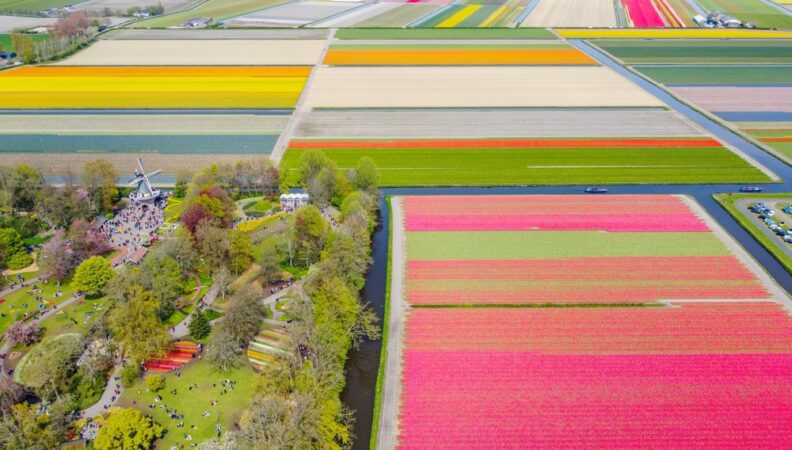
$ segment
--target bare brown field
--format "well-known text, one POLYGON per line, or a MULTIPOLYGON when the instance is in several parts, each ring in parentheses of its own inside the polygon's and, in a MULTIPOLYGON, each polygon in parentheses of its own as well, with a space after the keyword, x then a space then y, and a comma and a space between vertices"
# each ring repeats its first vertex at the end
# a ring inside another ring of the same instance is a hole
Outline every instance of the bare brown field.
POLYGON ((74 9, 83 11, 102 12, 106 7, 114 12, 119 11, 126 11, 131 8, 136 7, 143 7, 156 6, 160 4, 163 6, 166 12, 171 12, 183 9, 198 2, 200 0, 87 0, 89 1, 80 2, 73 5, 74 9))
POLYGON ((62 134, 175 134, 277 134, 283 131, 289 119, 289 115, 218 114, 193 114, 175 115, 153 114, 100 114, 96 115, 80 114, 75 115, 57 114, 0 115, 3 127, 0 131, 0 136, 4 133, 25 134, 55 133, 62 134))
POLYGON ((616 27, 616 22, 613 0, 540 0, 538 5, 520 25, 522 27, 616 27))

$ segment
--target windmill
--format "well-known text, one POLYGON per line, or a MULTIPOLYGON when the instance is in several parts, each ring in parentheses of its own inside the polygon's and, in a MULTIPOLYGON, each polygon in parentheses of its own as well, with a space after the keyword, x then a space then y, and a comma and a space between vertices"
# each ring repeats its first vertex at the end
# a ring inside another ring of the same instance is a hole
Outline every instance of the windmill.
POLYGON ((150 181, 150 179, 159 174, 162 170, 157 170, 148 174, 146 174, 142 161, 139 157, 137 160, 139 169, 134 171, 134 177, 132 181, 130 181, 129 186, 136 186, 136 189, 130 194, 130 198, 133 202, 140 203, 147 203, 152 202, 161 196, 161 191, 153 187, 150 181))

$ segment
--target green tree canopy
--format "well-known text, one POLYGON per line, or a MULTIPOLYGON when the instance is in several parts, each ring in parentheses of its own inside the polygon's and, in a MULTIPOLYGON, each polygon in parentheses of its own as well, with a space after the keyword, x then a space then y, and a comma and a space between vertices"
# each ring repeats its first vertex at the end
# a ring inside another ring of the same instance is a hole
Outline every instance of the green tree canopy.
POLYGON ((145 415, 136 409, 128 408, 112 408, 106 418, 99 419, 102 425, 98 435, 93 444, 96 450, 145 450, 150 448, 153 441, 161 435, 164 430, 162 426, 153 421, 151 417, 145 415))
POLYGON ((107 260, 100 256, 94 256, 84 261, 77 267, 73 280, 73 286, 77 289, 89 293, 97 293, 101 291, 113 277, 114 273, 112 268, 107 260))
POLYGON ((108 321, 109 327, 126 354, 135 362, 141 362, 153 356, 165 353, 170 347, 170 338, 158 315, 159 303, 152 293, 139 286, 131 286, 127 288, 125 300, 121 301, 110 313, 108 321))

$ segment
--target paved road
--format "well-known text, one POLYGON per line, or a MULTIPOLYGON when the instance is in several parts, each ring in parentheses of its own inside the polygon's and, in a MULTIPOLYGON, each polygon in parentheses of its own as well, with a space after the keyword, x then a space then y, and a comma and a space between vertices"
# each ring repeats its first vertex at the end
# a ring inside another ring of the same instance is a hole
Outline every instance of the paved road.
POLYGON ((31 285, 39 281, 39 276, 37 276, 25 281, 24 284, 19 284, 19 283, 12 287, 8 287, 0 292, 0 298, 4 297, 22 288, 22 287, 26 287, 31 285))
MULTIPOLYGON (((169 330, 169 333, 172 338, 176 339, 184 337, 190 334, 189 327, 192 315, 190 314, 181 322, 169 330)), ((216 285, 212 285, 212 286, 204 297, 204 303, 208 308, 215 300, 219 291, 219 287, 216 285)))
POLYGON ((123 386, 115 378, 120 376, 121 371, 121 367, 117 367, 111 375, 107 383, 103 394, 98 402, 82 411, 82 416, 92 418, 100 415, 107 410, 105 410, 104 405, 109 407, 115 404, 124 392, 123 386), (121 393, 116 394, 116 390, 121 393))
POLYGON ((391 223, 393 227, 392 234, 391 262, 392 274, 387 327, 388 339, 383 344, 387 351, 387 357, 385 365, 379 424, 377 440, 379 449, 391 449, 396 447, 398 435, 398 425, 399 402, 401 391, 401 371, 404 313, 406 309, 403 293, 405 254, 404 225, 402 203, 402 198, 392 198, 391 204, 392 218, 391 223))

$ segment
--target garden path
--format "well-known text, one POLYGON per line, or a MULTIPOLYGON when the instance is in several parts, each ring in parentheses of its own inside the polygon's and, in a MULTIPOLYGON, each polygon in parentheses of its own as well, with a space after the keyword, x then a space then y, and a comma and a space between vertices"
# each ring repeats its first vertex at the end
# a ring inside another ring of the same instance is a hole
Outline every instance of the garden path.
POLYGON ((93 418, 100 415, 106 411, 105 406, 108 406, 108 408, 116 403, 123 393, 124 389, 116 377, 120 377, 121 367, 118 365, 109 378, 102 396, 95 404, 83 410, 81 413, 83 417, 93 418))

